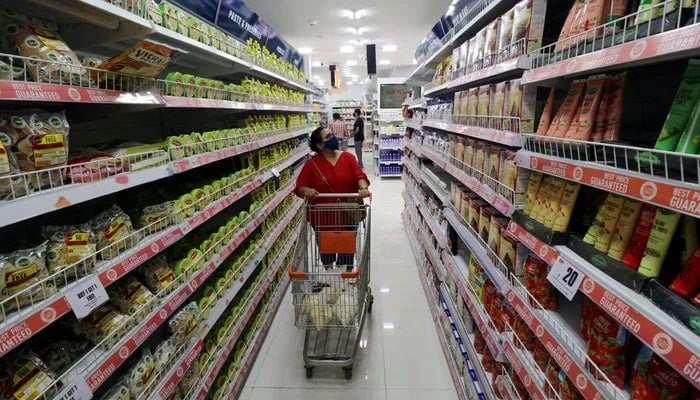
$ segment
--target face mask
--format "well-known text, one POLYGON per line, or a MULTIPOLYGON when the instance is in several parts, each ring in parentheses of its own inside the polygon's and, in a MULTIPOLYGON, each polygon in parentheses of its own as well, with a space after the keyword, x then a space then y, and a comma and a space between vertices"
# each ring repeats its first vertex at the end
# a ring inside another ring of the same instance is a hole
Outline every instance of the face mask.
POLYGON ((339 141, 336 136, 330 136, 324 143, 324 148, 330 150, 338 150, 339 148, 339 141))

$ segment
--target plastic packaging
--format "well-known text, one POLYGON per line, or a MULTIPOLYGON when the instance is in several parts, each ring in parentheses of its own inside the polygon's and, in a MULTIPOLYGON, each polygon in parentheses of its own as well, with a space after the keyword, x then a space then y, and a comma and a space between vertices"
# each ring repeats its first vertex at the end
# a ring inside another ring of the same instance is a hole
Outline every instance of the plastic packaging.
POLYGON ((38 82, 71 84, 76 86, 83 85, 87 86, 90 82, 85 68, 81 65, 80 60, 77 56, 58 35, 45 29, 30 27, 25 27, 20 29, 15 36, 15 45, 20 56, 30 58, 25 63, 25 67, 34 80, 38 82))
POLYGON ((626 71, 609 79, 608 94, 608 99, 605 122, 605 133, 602 140, 611 141, 619 141, 620 137, 620 130, 623 107, 625 85, 626 79, 626 71))
POLYGON ((527 215, 531 215, 532 211, 536 204, 537 196, 541 186, 543 178, 543 174, 537 171, 532 171, 529 178, 526 194, 526 201, 525 206, 523 212, 527 215))
POLYGON ((580 107, 580 114, 577 122, 576 131, 570 128, 565 137, 577 140, 584 141, 590 140, 596 120, 596 114, 598 111, 600 102, 606 79, 603 75, 589 77, 586 84, 586 89, 580 107))
POLYGON ((95 235, 97 240, 97 248, 99 257, 104 260, 108 260, 114 258, 121 252, 133 246, 133 240, 126 239, 134 230, 129 216, 120 209, 117 205, 113 205, 111 208, 99 214, 88 222, 95 235))
POLYGON ((622 262, 634 270, 637 270, 646 249, 646 245, 653 226, 653 224, 656 212, 656 208, 650 204, 644 203, 636 226, 628 247, 625 251, 622 262))
POLYGON ((686 299, 690 299, 700 288, 700 246, 695 251, 685 263, 682 269, 673 281, 669 288, 678 295, 686 299))
POLYGON ((551 123, 546 136, 560 137, 564 137, 569 128, 578 109, 585 90, 585 80, 576 80, 571 85, 563 102, 551 123))
POLYGON ((563 195, 559 203, 554 222, 551 227, 554 232, 564 232, 567 230, 581 186, 580 184, 574 182, 566 181, 566 184, 563 195))
MULTIPOLYGON (((105 61, 98 66, 98 69, 110 71, 123 74, 140 76, 152 78, 161 73, 170 62, 172 58, 178 55, 178 51, 171 47, 161 43, 146 39, 141 41, 122 53, 105 61)), ((100 80, 108 76, 99 76, 100 80)), ((111 80, 107 80, 111 85, 111 80)))
POLYGON ((551 88, 550 92, 544 107, 537 131, 537 135, 546 135, 551 123, 555 99, 556 88, 551 88))
MULTIPOLYGON (((551 310, 555 310, 558 305, 557 295, 556 290, 547 279, 548 269, 547 263, 533 255, 530 255, 525 262, 525 286, 530 294, 539 302, 544 309, 551 310)), ((538 307, 536 304, 530 304, 534 307, 538 307)), ((531 298, 531 303, 533 303, 531 298)))
POLYGON ((500 31, 498 37, 499 35, 498 48, 499 52, 503 52, 512 42, 513 33, 514 17, 515 10, 511 10, 501 16, 500 26, 499 27, 500 31))
POLYGON ((700 100, 698 100, 694 106, 693 111, 680 139, 675 149, 675 152, 687 154, 697 154, 700 150, 700 100))
POLYGON ((52 274, 72 264, 85 259, 85 261, 82 265, 78 265, 73 271, 69 272, 68 276, 76 277, 82 277, 92 272, 95 266, 93 256, 96 251, 96 239, 94 234, 90 229, 89 225, 85 224, 77 226, 46 226, 42 228, 42 236, 48 241, 48 245, 46 253, 46 260, 49 273, 52 274))
POLYGON ((32 286, 48 276, 48 270, 45 261, 45 256, 47 245, 47 241, 38 246, 33 248, 18 250, 14 252, 0 256, 0 299, 4 299, 8 297, 16 296, 15 299, 4 304, 5 310, 12 310, 18 305, 20 307, 31 304, 32 301, 36 302, 53 293, 55 289, 50 281, 40 285, 32 286), (24 290, 30 287, 33 288, 29 290, 24 290))
POLYGON ((154 298, 153 294, 137 280, 132 277, 128 277, 119 281, 110 287, 108 293, 110 298, 110 302, 120 311, 125 314, 133 315, 143 307, 149 304, 152 306, 156 305, 152 301, 154 298))
POLYGON ((150 385, 155 376, 156 366, 155 360, 149 350, 145 350, 136 365, 131 369, 127 375, 126 382, 131 395, 135 398, 141 396, 150 385))
MULTIPOLYGON (((608 256, 616 260, 621 261, 629 244, 633 234, 642 209, 642 202, 633 199, 625 198, 619 219, 607 251, 608 256)), ((599 238, 596 242, 596 246, 600 251, 603 246, 602 238, 599 238), (600 247, 597 241, 601 241, 600 247)))
POLYGON ((657 277, 662 267, 672 239, 680 218, 680 214, 674 211, 663 208, 658 208, 654 220, 652 229, 648 239, 645 252, 639 266, 638 272, 643 275, 649 277, 657 277))
POLYGON ((606 78, 602 90, 601 97, 595 119, 595 124, 593 128, 591 140, 597 142, 602 141, 605 136, 607 116, 611 100, 610 85, 610 78, 606 78))
POLYGON ((602 252, 607 253, 623 209, 626 200, 622 195, 617 195, 610 193, 604 204, 604 211, 600 226, 594 245, 596 249, 602 252))
POLYGON ((524 52, 528 45, 527 38, 528 33, 532 16, 532 0, 521 0, 513 9, 514 13, 513 24, 513 28, 511 40, 512 43, 516 43, 525 40, 521 48, 517 48, 513 49, 518 53, 512 53, 511 56, 517 56, 519 53, 524 52))
POLYGON ((682 400, 687 399, 690 394, 692 387, 686 379, 672 368, 648 347, 644 346, 637 356, 634 367, 634 371, 631 382, 631 398, 637 400, 682 400))
POLYGON ((627 330, 620 326, 613 317, 596 305, 592 304, 588 314, 589 321, 587 354, 596 366, 602 370, 616 387, 622 388, 627 374, 626 349, 629 334, 627 330))

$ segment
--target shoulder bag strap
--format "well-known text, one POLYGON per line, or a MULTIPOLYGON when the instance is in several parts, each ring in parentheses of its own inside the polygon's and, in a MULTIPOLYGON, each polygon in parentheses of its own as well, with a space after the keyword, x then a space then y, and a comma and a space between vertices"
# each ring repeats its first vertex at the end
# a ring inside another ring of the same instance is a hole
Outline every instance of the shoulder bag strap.
POLYGON ((335 192, 325 176, 323 174, 313 158, 310 159, 316 170, 322 179, 322 180, 327 187, 330 191, 331 193, 335 193, 335 192))

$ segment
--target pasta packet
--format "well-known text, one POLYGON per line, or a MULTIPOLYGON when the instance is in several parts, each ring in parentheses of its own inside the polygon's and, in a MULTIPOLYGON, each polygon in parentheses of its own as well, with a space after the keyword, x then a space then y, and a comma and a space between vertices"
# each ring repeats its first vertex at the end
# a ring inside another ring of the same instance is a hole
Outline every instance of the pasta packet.
POLYGON ((131 240, 121 240, 128 237, 134 230, 131 220, 128 215, 121 210, 116 204, 109 209, 102 212, 92 219, 89 224, 95 235, 97 240, 97 250, 100 251, 99 255, 101 259, 106 260, 114 258, 121 252, 131 247, 133 244, 131 240))
POLYGON ((126 379, 126 385, 128 386, 130 394, 135 398, 139 398, 149 386, 155 376, 156 364, 153 356, 149 350, 144 350, 140 359, 129 372, 126 379))
POLYGON ((108 293, 110 298, 110 302, 119 310, 123 313, 133 315, 143 307, 150 303, 154 296, 146 287, 133 277, 128 277, 119 281, 110 287, 108 293))
POLYGON ((52 397, 51 388, 57 377, 46 365, 40 358, 30 352, 28 352, 18 357, 10 357, 5 364, 0 367, 0 397, 12 399, 33 399, 38 397, 31 397, 36 393, 47 393, 46 397, 52 397))
POLYGON ((4 309, 8 311, 31 304, 32 301, 38 301, 55 292, 54 282, 45 282, 40 285, 35 285, 49 275, 45 260, 47 241, 40 245, 32 248, 18 250, 12 253, 0 256, 0 300, 10 297, 17 296, 12 300, 3 305, 4 309), (33 288, 27 291, 24 290, 31 287, 33 288))
POLYGON ((25 66, 29 74, 36 82, 57 83, 63 83, 73 85, 85 85, 89 83, 89 76, 77 56, 57 34, 42 28, 26 26, 19 29, 15 36, 15 45, 20 56, 28 58, 25 62, 25 66))
POLYGON ((42 228, 42 236, 48 241, 48 245, 46 255, 46 262, 50 274, 55 273, 71 265, 71 271, 67 271, 68 278, 76 278, 88 275, 94 271, 95 265, 94 255, 96 251, 96 239, 94 234, 88 224, 74 226, 46 226, 42 228), (82 260, 85 261, 78 265, 72 265, 77 263, 82 260))

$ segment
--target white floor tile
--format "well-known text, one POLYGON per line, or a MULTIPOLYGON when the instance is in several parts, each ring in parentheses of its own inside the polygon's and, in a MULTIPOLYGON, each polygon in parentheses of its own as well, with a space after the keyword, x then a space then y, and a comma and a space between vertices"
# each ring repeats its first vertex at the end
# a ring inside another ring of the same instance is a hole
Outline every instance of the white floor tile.
POLYGON ((293 326, 294 313, 289 294, 285 297, 273 324, 269 335, 243 392, 240 398, 244 400, 287 399, 313 399, 412 400, 440 400, 455 399, 456 395, 424 294, 417 273, 417 267, 404 232, 400 215, 403 208, 401 193, 404 184, 399 180, 381 180, 374 175, 371 157, 368 153, 365 158, 373 192, 372 215, 371 286, 375 299, 373 313, 367 317, 358 352, 352 380, 346 381, 341 368, 316 368, 312 379, 306 379, 302 355, 304 332, 293 326))

